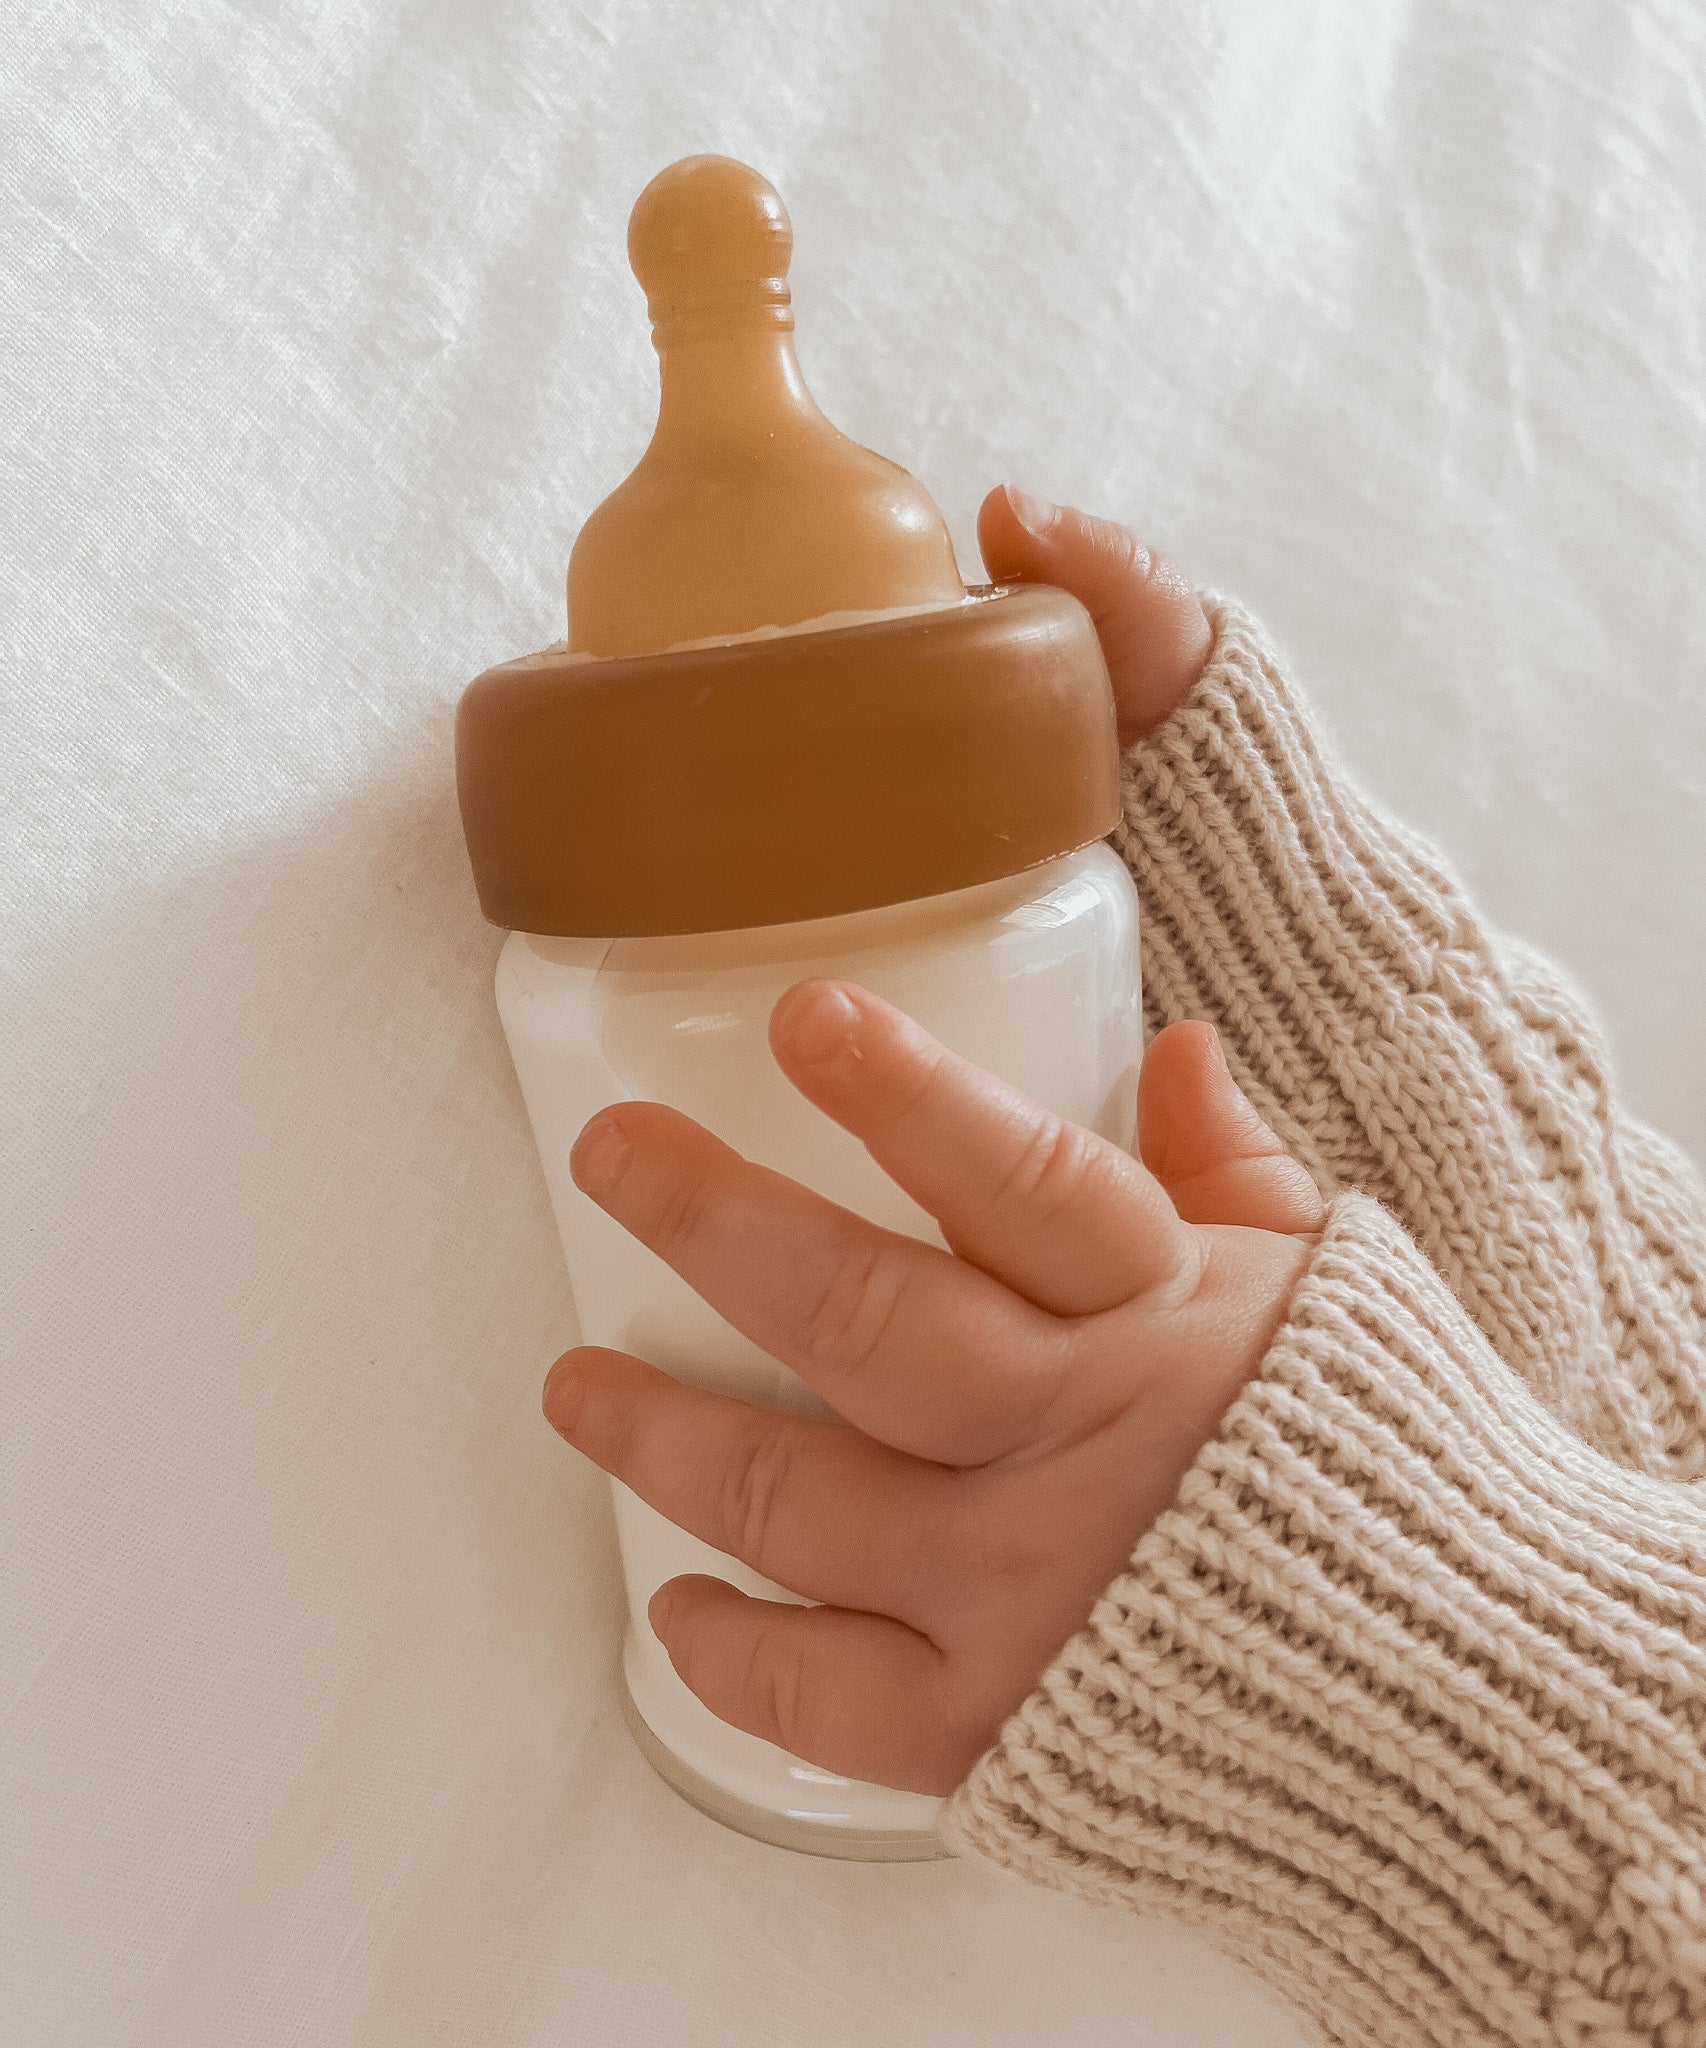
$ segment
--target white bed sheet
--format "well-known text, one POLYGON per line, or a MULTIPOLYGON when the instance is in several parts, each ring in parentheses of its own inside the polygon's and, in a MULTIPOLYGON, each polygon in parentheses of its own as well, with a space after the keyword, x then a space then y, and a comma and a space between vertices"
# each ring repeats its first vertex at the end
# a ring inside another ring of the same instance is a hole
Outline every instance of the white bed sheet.
POLYGON ((7 3, 0 87, 0 618, 6 657, 0 752, 0 2042, 11 2048, 846 2043, 1278 2048, 1293 2037, 1267 1997, 1191 1938, 955 1866, 879 1871, 790 1858, 720 1833, 657 1785, 631 1750, 613 1703, 618 1614, 602 1485, 539 1422, 538 1380, 573 1328, 544 1197, 488 994, 498 938, 476 914, 449 785, 450 710, 467 676, 558 634, 567 543, 648 431, 652 370, 621 235, 632 196, 666 160, 718 147, 766 168, 794 211, 802 355, 831 416, 930 483, 973 565, 972 510, 1000 477, 1127 516, 1202 576, 1252 599, 1292 646, 1363 776, 1445 846, 1502 920, 1569 962, 1600 1004, 1637 1101, 1706 1152, 1700 1013, 1705 955, 1706 27, 1696 4, 1067 6, 391 0, 71 10, 7 3))

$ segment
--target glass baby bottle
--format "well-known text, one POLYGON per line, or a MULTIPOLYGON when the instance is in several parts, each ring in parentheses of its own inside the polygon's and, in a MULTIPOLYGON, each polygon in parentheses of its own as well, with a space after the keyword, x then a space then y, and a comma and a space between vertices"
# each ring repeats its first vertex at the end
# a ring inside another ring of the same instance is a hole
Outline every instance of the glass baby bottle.
MULTIPOLYGON (((583 1340, 635 1354, 683 1379, 786 1411, 822 1412, 796 1375, 739 1334, 573 1185, 568 1156, 584 1123, 614 1101, 659 1100, 695 1118, 732 1147, 882 1225, 941 1244, 934 1222, 880 1173, 862 1147, 789 1087, 767 1048, 770 1009, 799 980, 833 974, 878 992, 948 1045, 1064 1117, 1130 1144, 1141 1046, 1137 903, 1126 869, 1102 841, 1119 814, 1115 718, 1107 673, 1089 616, 1070 595, 1042 586, 965 588, 938 509, 908 473, 837 432, 806 392, 792 344, 788 215, 767 181, 729 158, 697 156, 660 173, 635 204, 628 253, 648 300, 662 376, 658 427, 637 468, 588 519, 571 554, 567 646, 491 668, 466 690, 457 719, 457 786, 484 914, 507 929, 496 993, 563 1245, 583 1340)), ((937 1854, 934 1799, 834 1776, 716 1720, 681 1682, 646 1620, 653 1591, 681 1573, 715 1573, 759 1597, 795 1597, 673 1526, 618 1483, 614 1506, 630 1616, 623 1661, 628 1723, 660 1775, 707 1813, 761 1840, 832 1855, 892 1860, 937 1854)))

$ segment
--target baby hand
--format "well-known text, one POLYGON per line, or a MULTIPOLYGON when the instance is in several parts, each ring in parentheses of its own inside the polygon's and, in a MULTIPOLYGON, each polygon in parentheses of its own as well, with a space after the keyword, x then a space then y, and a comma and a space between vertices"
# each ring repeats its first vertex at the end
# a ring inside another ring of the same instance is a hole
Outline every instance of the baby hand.
POLYGON ((997 583, 1040 582, 1066 588, 1084 604, 1095 625, 1112 682, 1122 743, 1131 743, 1153 730, 1181 703, 1204 668, 1213 640, 1207 617, 1189 581, 1172 560, 1117 523, 1041 500, 1008 484, 990 492, 979 511, 978 538, 986 569, 997 583))
POLYGON ((570 1442, 683 1528, 821 1606, 755 1601, 713 1576, 671 1580, 651 1601, 650 1620, 682 1679, 715 1714, 823 1768, 905 1789, 944 1794, 958 1784, 1161 1512, 1271 1341, 1324 1216, 1317 1192, 1234 1085, 1209 1026, 1177 1023, 1151 1046, 1139 1084, 1140 1159, 1052 1115, 948 1051, 890 1005, 851 984, 800 984, 775 1007, 770 1043, 786 1074, 939 1222, 950 1251, 886 1231, 738 1155, 686 1117, 657 1104, 621 1104, 590 1121, 572 1158, 576 1183, 752 1340, 800 1374, 837 1412, 830 1420, 789 1419, 681 1383, 632 1357, 591 1347, 568 1352, 546 1379, 545 1414, 570 1442))

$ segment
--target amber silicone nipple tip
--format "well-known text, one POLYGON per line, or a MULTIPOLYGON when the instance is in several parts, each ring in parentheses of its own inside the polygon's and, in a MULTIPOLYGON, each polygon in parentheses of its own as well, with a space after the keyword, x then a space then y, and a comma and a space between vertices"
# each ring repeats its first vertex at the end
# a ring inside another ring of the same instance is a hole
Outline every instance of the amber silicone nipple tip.
POLYGON ((633 472, 589 517, 574 546, 568 580, 570 649, 598 656, 653 654, 694 642, 855 613, 955 602, 965 596, 946 526, 927 492, 903 470, 838 431, 814 403, 795 356, 787 274, 793 239, 788 215, 774 187, 756 171, 727 157, 700 155, 674 164, 650 181, 633 208, 627 241, 632 267, 648 298, 660 368, 660 407, 651 443, 633 472))
POLYGON ((760 173, 726 156, 702 155, 681 160, 656 176, 642 192, 631 213, 627 243, 630 264, 646 295, 654 323, 667 320, 670 314, 716 303, 788 306, 786 278, 793 245, 792 227, 779 193, 760 173))

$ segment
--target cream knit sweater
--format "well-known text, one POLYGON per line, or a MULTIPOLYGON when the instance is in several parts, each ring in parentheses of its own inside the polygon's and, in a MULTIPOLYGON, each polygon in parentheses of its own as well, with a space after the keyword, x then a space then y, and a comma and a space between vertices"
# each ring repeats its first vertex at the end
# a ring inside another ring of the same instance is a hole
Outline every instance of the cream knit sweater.
POLYGON ((1436 858, 1360 796, 1328 758, 1277 656, 1245 613, 1214 602, 1215 656, 1190 701, 1129 757, 1120 845, 1143 896, 1148 1023, 1206 1017, 1219 1027, 1235 1076, 1330 1200, 1329 1225, 1264 1366, 1119 1578, 949 1805, 952 1842, 1054 1887, 1191 1921, 1273 1983, 1333 2042, 1375 2048, 1543 2044, 1590 2048, 1702 2048, 1706 2041, 1706 1194, 1679 1154, 1618 1111, 1596 1030, 1546 965, 1489 932, 1436 858))

